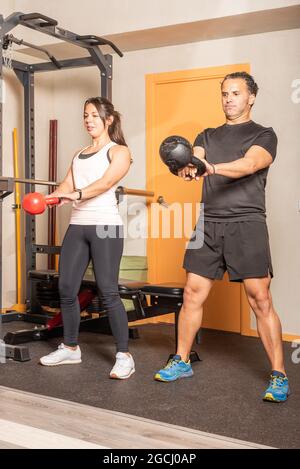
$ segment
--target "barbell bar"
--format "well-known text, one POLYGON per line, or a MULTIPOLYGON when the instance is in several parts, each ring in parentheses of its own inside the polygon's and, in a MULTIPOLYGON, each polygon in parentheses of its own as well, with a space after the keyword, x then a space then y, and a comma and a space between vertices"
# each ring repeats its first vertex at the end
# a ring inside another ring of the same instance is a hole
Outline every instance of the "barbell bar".
MULTIPOLYGON (((15 183, 38 185, 52 186, 56 187, 60 185, 60 182, 48 181, 44 180, 23 178, 19 178, 0 176, 0 193, 1 191, 0 198, 2 199, 13 192, 13 187, 15 183)), ((127 188, 123 186, 119 186, 116 190, 116 194, 121 195, 129 195, 149 197, 153 197, 155 192, 149 191, 134 189, 127 188)))
POLYGON ((60 183, 58 182, 49 181, 32 179, 22 178, 17 178, 0 176, 0 181, 7 182, 28 184, 39 185, 55 186, 59 186, 60 183))

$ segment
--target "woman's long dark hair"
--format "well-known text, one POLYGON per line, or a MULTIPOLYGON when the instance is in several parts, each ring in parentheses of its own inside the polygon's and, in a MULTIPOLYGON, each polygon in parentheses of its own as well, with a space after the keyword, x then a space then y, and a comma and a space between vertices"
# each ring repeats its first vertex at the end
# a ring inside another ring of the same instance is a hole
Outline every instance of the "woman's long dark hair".
POLYGON ((115 110, 113 104, 107 99, 103 97, 91 97, 86 100, 84 106, 84 110, 88 104, 93 104, 96 108, 102 121, 105 127, 106 121, 110 116, 113 116, 113 120, 112 124, 108 128, 108 133, 111 140, 117 144, 127 146, 123 133, 121 126, 121 116, 119 112, 115 110))

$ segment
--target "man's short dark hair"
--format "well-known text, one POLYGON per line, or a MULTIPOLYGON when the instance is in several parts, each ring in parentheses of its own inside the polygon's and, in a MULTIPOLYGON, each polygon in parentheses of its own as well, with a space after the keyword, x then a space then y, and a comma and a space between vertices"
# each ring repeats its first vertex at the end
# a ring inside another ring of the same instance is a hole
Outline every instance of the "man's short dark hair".
POLYGON ((234 79, 239 78, 244 79, 247 85, 249 93, 254 95, 256 96, 258 92, 258 86, 254 79, 251 75, 244 71, 240 71, 242 72, 234 72, 226 75, 223 80, 221 84, 221 87, 227 79, 234 79))

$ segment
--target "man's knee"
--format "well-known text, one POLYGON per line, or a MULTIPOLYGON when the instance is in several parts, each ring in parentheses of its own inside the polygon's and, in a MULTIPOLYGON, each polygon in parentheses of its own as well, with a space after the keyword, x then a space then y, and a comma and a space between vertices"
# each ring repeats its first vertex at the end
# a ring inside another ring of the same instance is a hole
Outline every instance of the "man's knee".
POLYGON ((193 305, 197 304, 197 306, 202 306, 203 302, 204 302, 207 295, 205 293, 204 288, 200 285, 198 285, 187 283, 184 289, 184 293, 183 297, 185 306, 186 305, 193 305))
POLYGON ((272 313, 272 301, 271 296, 269 290, 264 290, 260 291, 252 292, 248 295, 249 302, 251 307, 256 315, 262 317, 266 317, 272 313))

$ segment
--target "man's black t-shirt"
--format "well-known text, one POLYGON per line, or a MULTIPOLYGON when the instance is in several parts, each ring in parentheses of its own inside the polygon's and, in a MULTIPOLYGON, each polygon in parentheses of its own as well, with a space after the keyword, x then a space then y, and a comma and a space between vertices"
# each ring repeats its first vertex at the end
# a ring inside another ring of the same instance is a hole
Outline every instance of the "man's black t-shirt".
MULTIPOLYGON (((202 203, 204 203, 204 216, 206 221, 237 221, 250 220, 265 221, 265 189, 267 176, 269 167, 247 176, 236 179, 216 174, 204 178, 202 203)), ((248 121, 244 123, 232 125, 225 124, 216 128, 207 128, 195 138, 194 146, 204 147, 207 161, 211 163, 226 163, 242 158, 252 145, 257 145, 262 147, 270 153, 274 162, 277 146, 277 138, 273 129, 264 127, 252 121, 248 121)))

